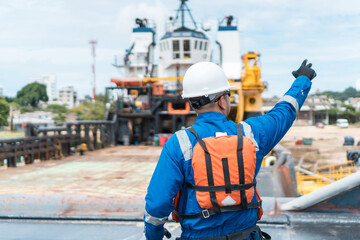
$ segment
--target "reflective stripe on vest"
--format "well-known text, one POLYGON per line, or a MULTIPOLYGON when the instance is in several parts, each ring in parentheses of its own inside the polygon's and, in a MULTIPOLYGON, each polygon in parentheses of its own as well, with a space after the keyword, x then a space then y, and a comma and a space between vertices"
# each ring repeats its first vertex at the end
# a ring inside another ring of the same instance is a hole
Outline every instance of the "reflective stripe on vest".
POLYGON ((278 102, 278 103, 284 101, 289 103, 293 106, 296 111, 297 114, 299 111, 299 105, 296 99, 293 97, 289 95, 284 95, 278 102))
POLYGON ((243 121, 239 123, 243 126, 243 128, 245 136, 246 137, 250 139, 253 143, 255 147, 256 151, 259 151, 259 147, 257 142, 256 141, 254 137, 254 134, 253 134, 251 126, 247 123, 243 121))
POLYGON ((184 157, 185 161, 193 159, 192 158, 192 146, 188 136, 185 130, 180 130, 175 133, 177 137, 180 147, 184 157))
POLYGON ((145 209, 145 220, 146 222, 151 224, 155 226, 157 226, 162 225, 166 223, 168 219, 168 217, 159 218, 151 216, 145 209))

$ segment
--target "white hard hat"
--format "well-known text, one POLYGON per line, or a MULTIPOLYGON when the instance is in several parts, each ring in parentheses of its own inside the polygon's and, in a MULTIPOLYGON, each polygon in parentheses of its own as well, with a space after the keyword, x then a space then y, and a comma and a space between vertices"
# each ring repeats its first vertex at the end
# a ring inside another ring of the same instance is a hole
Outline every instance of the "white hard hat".
POLYGON ((186 72, 183 79, 183 92, 182 97, 185 98, 201 97, 202 96, 208 97, 210 95, 223 92, 229 90, 231 87, 224 72, 217 64, 210 62, 200 62, 191 66, 186 72))

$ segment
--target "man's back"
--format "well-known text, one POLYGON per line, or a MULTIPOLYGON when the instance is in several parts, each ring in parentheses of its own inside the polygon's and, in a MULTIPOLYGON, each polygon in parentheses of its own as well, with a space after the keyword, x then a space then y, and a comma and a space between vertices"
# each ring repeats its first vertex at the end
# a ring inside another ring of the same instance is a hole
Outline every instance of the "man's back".
MULTIPOLYGON (((193 148, 199 140, 188 130, 182 130, 173 135, 165 145, 149 185, 147 194, 144 219, 145 223, 145 234, 148 239, 162 239, 164 234, 163 224, 168 220, 169 215, 174 209, 173 200, 181 189, 181 196, 178 210, 180 214, 196 214, 196 218, 188 219, 180 215, 180 222, 182 226, 182 238, 193 239, 226 236, 232 233, 236 234, 245 229, 249 230, 256 225, 258 208, 253 208, 240 211, 235 207, 232 212, 222 212, 215 209, 217 197, 213 198, 212 205, 215 208, 208 210, 200 207, 196 197, 196 191, 187 184, 195 185, 192 161, 193 148), (216 214, 212 215, 200 214, 210 210, 216 214)), ((255 170, 252 176, 254 182, 263 158, 278 143, 292 125, 297 113, 303 104, 310 90, 311 79, 317 75, 311 68, 311 64, 307 65, 305 60, 298 71, 294 71, 293 75, 297 77, 289 90, 270 112, 262 116, 254 117, 240 123, 242 127, 244 136, 252 142, 252 148, 256 156, 252 158, 256 163, 255 170)), ((196 123, 193 127, 201 139, 220 136, 237 134, 237 125, 233 122, 226 119, 230 111, 230 100, 228 96, 230 91, 223 91, 210 96, 206 95, 202 97, 188 96, 198 115, 196 123)), ((257 202, 256 195, 254 194, 251 203, 257 202)), ((228 85, 226 77, 224 75, 222 81, 228 85)), ((186 81, 184 76, 184 82, 191 83, 191 77, 186 81)), ((224 173, 222 181, 226 181, 224 173)), ((217 183, 216 190, 220 187, 217 183)), ((240 178, 240 166, 239 168, 239 180, 240 178)), ((245 151, 250 151, 246 147, 245 151)), ((204 75, 208 74, 205 70, 204 75)), ((219 148, 223 147, 219 144, 219 148)))
MULTIPOLYGON (((249 209, 247 210, 228 213, 224 213, 215 215, 210 218, 184 219, 180 218, 183 232, 182 237, 187 238, 203 238, 213 236, 225 235, 255 226, 256 223, 257 209, 249 209)), ((215 112, 202 113, 197 117, 196 122, 193 126, 200 138, 214 137, 236 135, 237 133, 237 128, 235 123, 226 119, 225 115, 215 112)), ((195 190, 183 186, 181 195, 181 199, 179 207, 179 212, 183 214, 194 214, 202 211, 197 201, 195 190)), ((192 165, 192 161, 190 160, 181 159, 179 163, 183 165, 185 182, 188 183, 194 184, 194 177, 192 165)), ((186 130, 187 135, 191 143, 192 149, 196 145, 197 141, 195 136, 186 130)), ((178 138, 176 138, 173 143, 171 141, 168 145, 177 144, 178 138)), ((256 195, 254 195, 253 202, 256 202, 256 195)), ((168 146, 173 150, 175 146, 168 146)), ((180 146, 179 152, 182 150, 180 146)), ((220 148, 224 146, 216 146, 220 148)))

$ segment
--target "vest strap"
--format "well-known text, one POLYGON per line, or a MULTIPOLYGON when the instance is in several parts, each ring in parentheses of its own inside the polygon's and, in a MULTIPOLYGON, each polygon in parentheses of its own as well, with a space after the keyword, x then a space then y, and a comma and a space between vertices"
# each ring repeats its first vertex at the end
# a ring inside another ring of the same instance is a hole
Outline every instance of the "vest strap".
MULTIPOLYGON (((231 212, 237 211, 244 210, 241 206, 242 205, 233 205, 235 206, 230 206, 220 207, 220 212, 216 212, 215 209, 205 209, 202 211, 198 213, 194 214, 181 214, 175 210, 173 211, 178 217, 188 219, 204 218, 208 218, 213 215, 220 213, 231 212)), ((257 202, 252 202, 247 204, 247 208, 260 208, 262 205, 262 200, 261 200, 257 202)))
MULTIPOLYGON (((200 145, 203 149, 205 153, 205 159, 206 167, 208 182, 208 186, 212 187, 213 185, 214 187, 214 181, 212 168, 211 157, 208 151, 205 143, 198 135, 193 127, 190 127, 188 130, 196 137, 200 145)), ((220 207, 217 201, 215 192, 210 192, 210 200, 213 206, 215 212, 216 211, 218 214, 220 211, 220 207)))
MULTIPOLYGON (((226 189, 226 185, 216 186, 199 186, 188 183, 185 183, 185 185, 189 188, 197 191, 206 192, 210 192, 225 191, 226 189)), ((232 184, 229 186, 231 191, 235 191, 244 190, 250 189, 252 187, 257 183, 255 178, 255 180, 252 183, 248 184, 232 184)))
MULTIPOLYGON (((245 182, 244 164, 243 157, 243 135, 242 126, 241 124, 237 124, 237 138, 238 136, 237 153, 238 168, 239 178, 239 184, 244 186, 245 182)), ((243 209, 247 209, 247 200, 245 190, 240 190, 241 204, 240 202, 242 210, 243 209)))

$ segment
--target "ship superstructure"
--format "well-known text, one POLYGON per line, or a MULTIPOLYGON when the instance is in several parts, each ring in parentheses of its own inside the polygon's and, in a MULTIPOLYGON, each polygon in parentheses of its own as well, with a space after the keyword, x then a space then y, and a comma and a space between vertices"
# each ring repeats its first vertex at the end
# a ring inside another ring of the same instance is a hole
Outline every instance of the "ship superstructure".
POLYGON ((237 23, 237 19, 236 19, 231 15, 225 17, 218 21, 217 38, 216 44, 219 46, 219 64, 223 69, 229 79, 239 79, 241 75, 241 65, 240 44, 240 40, 237 23))
POLYGON ((130 42, 132 42, 130 46, 126 51, 125 55, 121 59, 115 58, 115 62, 113 66, 124 70, 124 80, 133 80, 142 81, 146 77, 150 77, 153 71, 153 57, 155 45, 156 25, 151 21, 145 18, 142 19, 138 18, 135 20, 136 26, 132 30, 130 42), (122 62, 118 65, 119 60, 122 62))
MULTIPOLYGON (((187 0, 180 0, 180 4, 175 17, 170 17, 165 27, 165 34, 156 42, 156 29, 149 19, 136 19, 137 26, 132 30, 131 43, 124 56, 120 65, 114 63, 116 67, 124 69, 124 75, 120 78, 111 78, 112 82, 116 83, 117 87, 107 88, 107 90, 120 89, 117 96, 113 99, 117 101, 115 108, 111 110, 108 119, 119 119, 119 136, 127 133, 130 137, 130 143, 140 142, 150 138, 155 134, 164 133, 172 133, 181 128, 189 125, 195 121, 196 113, 192 111, 187 101, 181 98, 182 90, 181 82, 186 71, 191 65, 200 62, 217 60, 219 65, 223 68, 233 88, 231 97, 232 105, 231 118, 237 122, 249 116, 260 115, 262 103, 261 96, 264 86, 260 79, 261 72, 258 63, 259 54, 252 52, 248 52, 240 56, 240 41, 237 23, 237 19, 230 15, 218 20, 217 37, 215 42, 209 33, 210 27, 205 25, 201 26, 195 21, 187 5, 187 0), (154 60, 155 45, 158 52, 158 61, 154 60), (214 51, 214 46, 219 49, 214 51)), ((120 139, 119 142, 128 142, 120 139)))
MULTIPOLYGON (((211 60, 212 47, 211 44, 212 40, 205 30, 199 27, 193 18, 189 9, 186 3, 187 0, 182 0, 175 18, 171 18, 166 29, 166 33, 161 38, 159 42, 159 57, 158 74, 159 80, 164 80, 176 77, 177 79, 183 76, 188 68, 192 65, 198 62, 211 60), (185 26, 186 12, 191 20, 191 27, 185 26)), ((171 82, 164 82, 164 89, 173 91, 175 90, 179 90, 178 84, 171 84, 171 82)))

